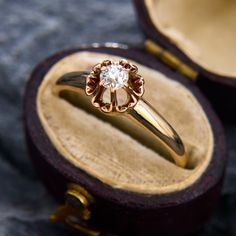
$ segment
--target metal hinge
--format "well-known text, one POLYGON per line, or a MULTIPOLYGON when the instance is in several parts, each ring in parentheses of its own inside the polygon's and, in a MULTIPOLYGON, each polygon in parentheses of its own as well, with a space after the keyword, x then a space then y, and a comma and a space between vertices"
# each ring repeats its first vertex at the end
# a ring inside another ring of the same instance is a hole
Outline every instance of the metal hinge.
POLYGON ((150 41, 149 39, 145 41, 145 49, 150 53, 156 56, 157 57, 171 68, 179 72, 180 73, 193 81, 196 81, 198 74, 198 72, 193 69, 189 66, 181 61, 178 57, 166 50, 151 40, 150 41))
POLYGON ((55 213, 53 213, 50 217, 50 221, 54 223, 58 223, 60 222, 65 223, 74 229, 77 230, 83 234, 89 236, 100 236, 101 232, 98 231, 91 228, 88 224, 88 220, 89 220, 91 216, 91 212, 89 209, 90 204, 92 204, 94 200, 92 196, 83 188, 80 186, 76 184, 70 184, 67 191, 65 195, 65 204, 59 207, 58 208, 55 213))

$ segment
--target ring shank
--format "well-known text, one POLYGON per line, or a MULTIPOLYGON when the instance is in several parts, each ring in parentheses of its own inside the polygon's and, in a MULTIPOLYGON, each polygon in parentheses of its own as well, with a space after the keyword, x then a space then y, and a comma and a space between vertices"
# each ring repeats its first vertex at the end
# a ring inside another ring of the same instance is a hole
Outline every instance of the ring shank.
MULTIPOLYGON (((133 120, 134 122, 153 135, 155 138, 164 148, 173 159, 178 167, 186 167, 188 158, 182 141, 180 137, 167 121, 153 108, 148 102, 141 98, 134 107, 130 109, 125 113, 129 119, 133 120)), ((59 94, 65 90, 75 92, 85 92, 86 82, 86 77, 88 76, 88 72, 72 72, 65 75, 58 79, 53 89, 55 94, 59 94)))
POLYGON ((179 136, 176 132, 166 120, 147 102, 143 99, 140 99, 137 103, 135 107, 129 111, 129 117, 134 120, 137 124, 141 126, 155 136, 156 139, 163 145, 165 149, 170 155, 174 160, 177 165, 181 167, 185 167, 187 163, 187 158, 184 146, 182 141, 179 136))

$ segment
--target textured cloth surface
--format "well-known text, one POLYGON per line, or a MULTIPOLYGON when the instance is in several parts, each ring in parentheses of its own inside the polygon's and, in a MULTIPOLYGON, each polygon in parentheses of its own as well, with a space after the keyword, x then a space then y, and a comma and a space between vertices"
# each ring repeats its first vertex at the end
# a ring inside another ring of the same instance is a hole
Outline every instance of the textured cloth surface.
MULTIPOLYGON (((0 182, 1 186, 0 203, 0 236, 31 236, 48 235, 52 236, 79 235, 62 226, 51 225, 48 221, 48 215, 55 209, 56 204, 47 192, 37 177, 27 156, 22 123, 22 98, 25 83, 35 65, 49 55, 59 50, 95 42, 117 42, 141 46, 143 42, 143 35, 138 26, 131 0, 102 0, 98 1, 90 0, 72 0, 68 1, 62 0, 42 0, 38 1, 26 0, 0 0, 0 91, 0 182)), ((229 161, 221 200, 212 220, 203 231, 197 235, 210 235, 215 236, 236 235, 236 184, 236 126, 226 126, 227 139, 229 144, 229 161)))

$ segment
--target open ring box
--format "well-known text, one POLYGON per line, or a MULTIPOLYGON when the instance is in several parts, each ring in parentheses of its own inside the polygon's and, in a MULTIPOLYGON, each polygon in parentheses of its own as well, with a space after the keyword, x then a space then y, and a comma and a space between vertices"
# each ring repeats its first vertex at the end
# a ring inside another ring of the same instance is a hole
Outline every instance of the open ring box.
MULTIPOLYGON (((157 235, 184 235, 194 232, 202 227, 209 218, 215 207, 220 194, 226 161, 226 147, 224 133, 220 122, 208 101, 196 85, 185 76, 182 69, 175 70, 147 53, 114 44, 109 46, 83 47, 60 52, 48 58, 37 66, 27 84, 24 103, 25 129, 30 156, 40 176, 53 195, 61 202, 62 206, 57 212, 57 220, 65 221, 75 228, 89 235, 98 235, 109 233, 120 235, 150 236, 157 235), (59 77, 68 72, 82 70, 90 70, 93 65, 108 58, 113 59, 125 58, 138 65, 139 73, 145 78, 145 91, 144 98, 164 116, 176 130, 182 138, 190 158, 187 169, 180 168, 164 158, 156 149, 155 144, 151 138, 136 126, 119 117, 110 118, 96 111, 84 97, 73 93, 65 93, 58 97, 52 92, 55 82, 59 77)), ((138 5, 144 3, 136 1, 138 5)))

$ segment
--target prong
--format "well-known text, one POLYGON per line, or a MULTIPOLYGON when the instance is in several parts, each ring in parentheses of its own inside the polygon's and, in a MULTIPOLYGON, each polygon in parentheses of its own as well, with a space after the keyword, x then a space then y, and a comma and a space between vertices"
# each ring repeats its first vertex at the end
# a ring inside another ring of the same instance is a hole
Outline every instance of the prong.
POLYGON ((129 87, 124 87, 123 89, 126 91, 127 95, 127 101, 126 106, 131 107, 133 106, 137 103, 138 99, 136 93, 135 95, 135 91, 129 87))
POLYGON ((137 99, 135 95, 134 94, 130 94, 128 95, 130 98, 128 103, 128 107, 132 107, 133 106, 137 103, 137 99))
POLYGON ((102 66, 107 66, 112 64, 111 60, 106 60, 102 62, 101 65, 102 66))
POLYGON ((103 103, 102 101, 102 97, 105 90, 105 88, 103 87, 99 87, 97 92, 92 99, 92 104, 96 107, 101 107, 103 103))
POLYGON ((101 70, 101 66, 102 68, 101 63, 99 63, 97 64, 93 67, 93 71, 95 75, 99 74, 101 70))
POLYGON ((130 71, 131 67, 131 65, 127 60, 123 59, 119 61, 119 64, 124 68, 129 71, 130 71))
POLYGON ((121 106, 117 106, 116 109, 117 112, 121 113, 125 112, 128 108, 129 107, 121 106))
POLYGON ((113 107, 116 107, 118 103, 117 98, 117 93, 115 89, 111 89, 111 103, 113 107))
POLYGON ((113 108, 112 104, 106 104, 100 107, 103 112, 107 113, 111 112, 113 108))
POLYGON ((125 59, 121 59, 119 62, 119 64, 123 66, 127 64, 129 64, 129 62, 125 59))
POLYGON ((138 69, 138 67, 136 65, 132 64, 131 65, 130 72, 135 73, 137 73, 138 69))
POLYGON ((98 84, 97 80, 99 79, 97 77, 93 76, 91 76, 91 75, 87 77, 86 82, 86 86, 85 91, 87 95, 92 95, 95 91, 97 88, 98 84))

